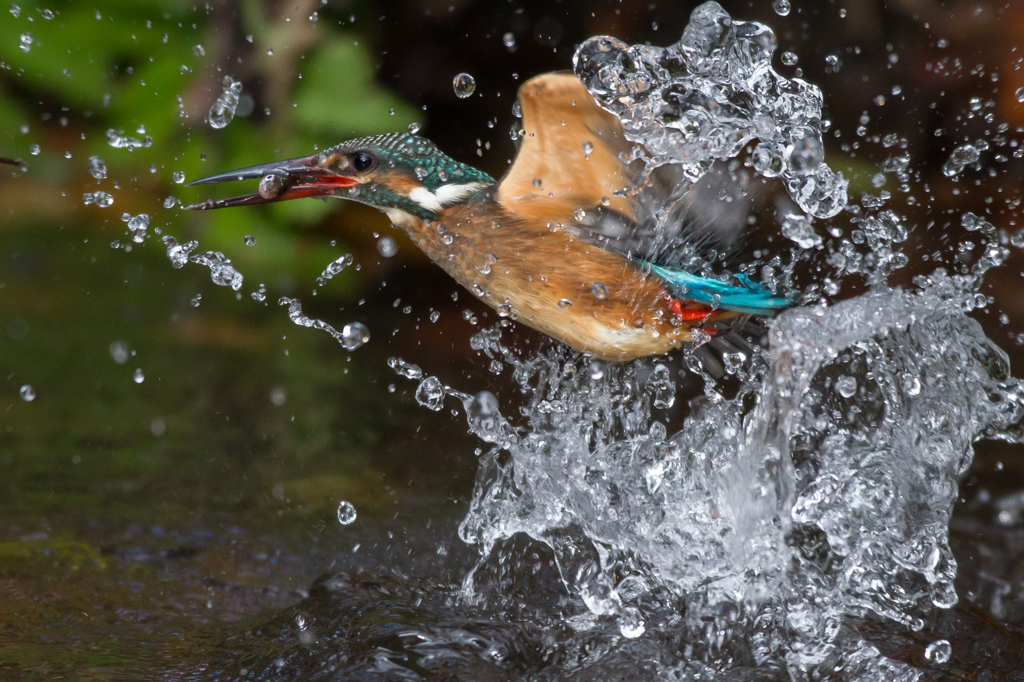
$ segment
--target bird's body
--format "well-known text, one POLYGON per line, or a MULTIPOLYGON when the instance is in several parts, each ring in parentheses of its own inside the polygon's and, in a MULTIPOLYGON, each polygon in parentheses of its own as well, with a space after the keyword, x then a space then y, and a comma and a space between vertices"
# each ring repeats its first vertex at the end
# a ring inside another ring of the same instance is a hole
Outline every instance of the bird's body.
POLYGON ((604 360, 619 361, 667 352, 694 338, 694 331, 753 313, 767 314, 789 305, 788 300, 744 281, 738 286, 650 263, 634 255, 614 233, 641 223, 643 207, 637 200, 637 180, 627 161, 630 148, 617 118, 600 108, 579 81, 571 74, 545 74, 525 83, 518 98, 523 115, 522 141, 515 162, 499 183, 475 169, 448 158, 426 139, 405 132, 353 140, 311 157, 274 163, 217 175, 199 183, 262 177, 259 194, 197 205, 192 208, 213 208, 311 196, 335 196, 363 202, 381 209, 433 262, 503 316, 514 318, 568 345, 604 360))
POLYGON ((586 242, 561 229, 505 210, 489 196, 496 190, 488 189, 472 200, 446 211, 441 219, 429 223, 418 218, 396 221, 424 253, 456 280, 491 307, 573 347, 607 360, 621 360, 669 351, 690 338, 687 327, 671 324, 673 298, 659 279, 644 275, 638 264, 586 242))

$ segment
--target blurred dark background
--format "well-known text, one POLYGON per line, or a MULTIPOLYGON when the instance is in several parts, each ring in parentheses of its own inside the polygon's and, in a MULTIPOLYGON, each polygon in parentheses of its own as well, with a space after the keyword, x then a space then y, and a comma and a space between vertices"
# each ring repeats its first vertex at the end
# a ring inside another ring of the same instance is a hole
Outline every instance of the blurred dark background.
MULTIPOLYGON (((464 391, 510 392, 510 381, 469 348, 468 337, 497 318, 458 288, 374 211, 351 203, 307 201, 240 210, 187 214, 167 199, 202 200, 209 188, 186 188, 175 182, 277 158, 303 155, 352 137, 404 129, 414 122, 449 155, 501 177, 515 151, 509 133, 517 87, 533 74, 571 68, 574 48, 590 35, 610 34, 630 43, 670 44, 678 39, 696 2, 500 0, 288 1, 55 0, 18 2, 0 14, 0 155, 23 159, 26 169, 0 168, 0 668, 0 674, 82 674, 112 666, 146 670, 156 655, 136 642, 157 642, 160 657, 201 659, 200 632, 294 601, 315 575, 341 562, 398 565, 419 552, 444 557, 465 552, 454 535, 475 475, 477 442, 465 434, 464 418, 423 410, 411 397, 416 386, 392 373, 385 360, 399 356, 464 391), (151 216, 150 228, 225 254, 246 277, 241 292, 215 286, 201 265, 173 269, 157 236, 137 245, 128 238, 122 214, 151 216), (349 354, 324 333, 294 326, 276 300, 282 295, 301 297, 305 312, 336 326, 363 320, 374 336, 367 346, 349 354), (227 75, 243 83, 235 120, 220 130, 205 121, 227 75), (328 262, 352 252, 356 264, 321 288, 314 281, 328 262), (361 515, 353 526, 339 526, 334 511, 342 499, 353 502, 361 515), (462 71, 476 78, 475 94, 457 99, 451 79, 462 71), (399 240, 397 256, 381 258, 375 243, 384 233, 399 240), (132 150, 109 145, 109 131, 150 143, 132 150), (84 193, 109 192, 113 205, 85 204, 84 193), (88 172, 94 155, 108 168, 103 180, 88 172), (249 297, 261 282, 268 288, 265 303, 249 297)), ((826 160, 851 181, 851 198, 890 192, 889 205, 908 216, 910 264, 891 280, 902 285, 963 247, 959 215, 973 210, 1010 236, 1020 229, 1024 80, 1024 4, 979 1, 796 0, 784 17, 766 0, 720 3, 737 19, 767 22, 778 35, 775 69, 819 85, 830 122, 826 160), (985 140, 979 159, 954 179, 941 172, 954 147, 985 140), (906 152, 912 157, 906 178, 879 172, 886 159, 906 152)), ((1014 248, 1010 262, 987 277, 994 304, 977 317, 1018 365, 1024 322, 1020 251, 1014 248)), ((984 443, 964 487, 964 504, 1024 488, 1024 469, 1009 450, 984 443)), ((519 327, 504 338, 524 348, 544 341, 519 327)), ((464 564, 452 558, 449 577, 456 581, 464 564)))

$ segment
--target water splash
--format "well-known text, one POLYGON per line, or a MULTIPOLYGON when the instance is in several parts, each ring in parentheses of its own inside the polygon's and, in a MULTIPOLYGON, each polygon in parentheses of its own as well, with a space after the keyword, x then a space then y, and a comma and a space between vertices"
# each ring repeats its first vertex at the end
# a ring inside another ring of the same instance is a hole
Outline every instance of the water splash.
POLYGON ((331 279, 353 263, 355 258, 350 254, 345 254, 333 261, 321 272, 316 281, 318 286, 322 286, 331 279))
MULTIPOLYGON (((783 212, 780 231, 804 250, 824 250, 834 271, 833 292, 845 276, 863 275, 874 289, 857 298, 787 311, 771 324, 768 347, 733 365, 734 394, 710 381, 678 432, 662 421, 676 400, 678 366, 659 360, 606 365, 554 345, 530 356, 518 355, 501 343, 499 326, 474 335, 472 345, 489 360, 511 368, 523 407, 503 414, 501 396, 464 393, 398 358, 389 362, 399 375, 417 382, 416 401, 439 412, 451 397, 461 404, 470 432, 495 446, 482 456, 473 498, 459 534, 481 550, 480 561, 463 582, 463 598, 487 610, 533 622, 559 622, 581 633, 614 630, 622 637, 646 642, 660 656, 655 679, 712 679, 754 670, 795 679, 826 678, 842 671, 843 679, 924 679, 922 670, 887 658, 861 635, 860 624, 869 616, 919 632, 934 613, 956 605, 956 563, 949 546, 949 518, 977 438, 1022 442, 1024 387, 1010 376, 1007 357, 967 314, 989 303, 979 291, 985 273, 1006 261, 1008 238, 979 216, 965 212, 960 225, 980 242, 974 258, 915 279, 912 291, 887 288, 885 277, 908 261, 898 247, 910 235, 905 216, 884 207, 884 195, 848 205, 845 180, 823 162, 820 91, 808 84, 780 77, 769 66, 776 44, 767 26, 734 21, 714 2, 698 7, 681 41, 672 47, 627 46, 611 38, 591 38, 576 52, 576 72, 604 106, 619 116, 650 170, 672 163, 686 170, 686 189, 702 179, 715 161, 733 157, 754 140, 753 165, 761 176, 778 177, 806 215, 783 212), (552 609, 516 590, 530 564, 516 554, 524 539, 550 553, 570 605, 552 609), (850 211, 850 232, 825 227, 832 239, 827 245, 812 220, 826 220, 845 208, 850 211), (667 639, 687 645, 672 655, 659 644, 667 639)), ((880 170, 908 183, 909 156, 888 159, 880 170)), ((615 659, 611 649, 589 659, 597 671, 615 659)), ((933 663, 950 655, 939 642, 933 663)))
POLYGON ((214 251, 208 251, 191 255, 188 261, 209 267, 212 281, 219 286, 226 286, 237 292, 243 287, 243 275, 234 268, 231 261, 222 253, 214 251))
POLYGON ((193 240, 180 245, 172 235, 166 235, 161 239, 167 250, 167 255, 173 267, 179 269, 189 262, 209 267, 212 281, 219 286, 226 286, 237 292, 243 287, 244 277, 233 265, 231 261, 222 252, 210 251, 192 254, 199 246, 198 241, 193 240))
POLYGON ((360 322, 347 323, 340 332, 331 325, 320 320, 306 316, 302 313, 301 302, 297 299, 281 297, 278 302, 280 306, 287 306, 290 319, 296 324, 300 326, 319 329, 328 333, 338 341, 346 350, 353 351, 362 346, 370 340, 370 333, 368 328, 360 322))
POLYGON ((108 145, 115 148, 124 148, 133 151, 137 148, 146 148, 151 147, 153 141, 151 136, 144 136, 141 140, 124 135, 122 130, 108 129, 106 136, 108 145))
POLYGON ((586 359, 559 348, 522 359, 501 345, 498 328, 477 335, 475 346, 508 362, 527 400, 516 429, 500 413, 496 396, 463 394, 398 358, 388 362, 401 376, 418 381, 417 400, 436 411, 448 395, 461 401, 471 433, 499 446, 483 457, 473 502, 459 534, 481 548, 481 562, 465 582, 465 594, 473 600, 488 592, 488 566, 508 560, 501 550, 520 533, 551 548, 564 585, 594 617, 612 617, 626 638, 671 626, 701 630, 711 618, 726 649, 758 632, 749 655, 806 673, 853 661, 877 671, 896 664, 880 656, 871 658, 841 624, 868 611, 919 630, 928 611, 955 605, 955 563, 948 545, 948 522, 960 478, 971 462, 973 440, 983 434, 1017 441, 1024 410, 1024 390, 1009 374, 1006 357, 965 313, 977 303, 970 279, 937 273, 916 292, 884 291, 826 307, 799 309, 783 314, 771 331, 770 349, 755 358, 747 381, 733 399, 698 399, 683 430, 671 435, 655 413, 672 405, 664 398, 672 376, 665 365, 641 362, 607 365, 598 375, 588 370, 586 359))
POLYGON ((110 207, 114 201, 113 197, 109 193, 102 191, 98 191, 93 193, 83 193, 83 205, 95 205, 101 208, 110 207))
POLYGON ((193 240, 180 245, 172 235, 166 235, 162 239, 163 244, 167 247, 167 255, 173 268, 179 269, 188 263, 191 252, 198 248, 198 241, 193 240))
POLYGON ((574 56, 574 71, 603 107, 621 118, 627 138, 644 146, 635 151, 652 167, 675 163, 693 183, 707 173, 714 161, 736 157, 747 144, 758 139, 754 154, 757 171, 767 177, 781 177, 790 196, 806 212, 818 218, 830 218, 846 207, 848 182, 825 165, 822 135, 828 125, 821 118, 822 96, 818 88, 799 79, 788 79, 775 72, 770 63, 778 44, 770 28, 760 23, 735 21, 716 2, 706 2, 695 9, 680 41, 666 49, 644 45, 630 46, 612 37, 593 37, 581 44, 574 56))
POLYGON ((136 243, 143 243, 148 236, 147 232, 150 221, 149 215, 145 214, 140 214, 136 216, 132 216, 125 212, 122 216, 122 221, 126 223, 132 241, 136 243))

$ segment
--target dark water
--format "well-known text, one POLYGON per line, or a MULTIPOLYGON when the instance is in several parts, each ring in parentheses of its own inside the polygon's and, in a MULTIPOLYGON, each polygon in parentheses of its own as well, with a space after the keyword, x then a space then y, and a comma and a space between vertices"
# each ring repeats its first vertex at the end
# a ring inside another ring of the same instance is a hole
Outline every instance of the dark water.
MULTIPOLYGON (((111 249, 101 227, 48 225, 5 230, 2 241, 0 361, 7 393, 0 436, 0 538, 0 640, 0 669, 19 674, 137 675, 190 661, 199 666, 237 625, 269 610, 299 603, 318 574, 331 571, 418 573, 446 583, 464 551, 453 534, 473 475, 473 444, 451 420, 420 411, 404 388, 388 392, 388 324, 410 327, 400 343, 416 345, 413 319, 378 298, 368 301, 366 319, 383 338, 350 356, 328 337, 294 327, 277 306, 268 308, 212 285, 203 269, 172 271, 158 246, 127 253, 111 249), (342 499, 355 505, 359 518, 348 527, 338 524, 335 508, 342 499), (133 355, 118 365, 109 346, 123 342, 133 355), (21 385, 31 384, 37 396, 29 403, 18 397, 21 385), (197 309, 189 301, 201 291, 205 297, 197 309), (143 370, 144 382, 134 382, 135 368, 143 370)), ((459 315, 447 291, 418 294, 449 303, 443 314, 457 340, 459 315)), ((320 295, 324 306, 355 303, 329 293, 320 295)))

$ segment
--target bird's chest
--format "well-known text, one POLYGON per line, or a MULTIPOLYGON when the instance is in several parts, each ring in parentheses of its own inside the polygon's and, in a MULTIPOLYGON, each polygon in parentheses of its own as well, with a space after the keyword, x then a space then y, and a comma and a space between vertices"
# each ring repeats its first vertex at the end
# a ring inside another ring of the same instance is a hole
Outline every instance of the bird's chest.
MULTIPOLYGON (((500 212, 488 211, 485 207, 459 206, 431 221, 419 221, 405 229, 420 249, 461 284, 491 304, 512 303, 543 291, 549 296, 559 292, 579 298, 577 292, 586 278, 596 276, 601 264, 592 257, 591 250, 600 251, 574 239, 560 229, 530 225, 500 212)), ((624 260, 616 263, 604 263, 612 266, 606 277, 616 280, 622 279, 624 260)))
POLYGON ((666 329, 668 296, 659 281, 647 277, 626 259, 576 238, 558 226, 521 220, 509 215, 460 207, 433 221, 421 221, 406 228, 407 233, 428 256, 467 289, 504 315, 516 318, 575 347, 590 350, 596 347, 630 346, 637 344, 644 346, 671 331, 666 329))

